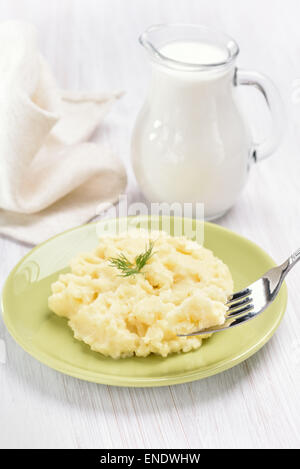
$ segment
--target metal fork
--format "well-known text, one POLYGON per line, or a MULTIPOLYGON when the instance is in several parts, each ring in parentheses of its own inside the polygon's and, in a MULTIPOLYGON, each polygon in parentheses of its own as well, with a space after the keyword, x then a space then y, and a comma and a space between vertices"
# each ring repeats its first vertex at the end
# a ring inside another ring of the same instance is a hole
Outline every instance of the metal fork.
POLYGON ((227 303, 228 307, 225 323, 220 326, 216 326, 187 334, 178 334, 179 337, 202 335, 223 331, 243 324, 251 320, 263 312, 276 297, 287 274, 300 259, 300 248, 282 264, 267 271, 261 278, 242 290, 233 294, 227 303))

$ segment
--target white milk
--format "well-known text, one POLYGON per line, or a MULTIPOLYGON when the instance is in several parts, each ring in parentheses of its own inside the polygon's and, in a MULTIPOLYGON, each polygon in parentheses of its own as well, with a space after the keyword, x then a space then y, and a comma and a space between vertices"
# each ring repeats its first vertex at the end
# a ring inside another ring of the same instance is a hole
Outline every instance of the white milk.
POLYGON ((205 43, 197 41, 176 41, 167 44, 160 48, 159 52, 168 58, 174 60, 182 62, 188 64, 196 64, 209 65, 217 63, 222 63, 228 58, 228 54, 227 50, 209 43, 205 43))
MULTIPOLYGON (((218 68, 210 67, 206 70, 189 70, 170 68, 167 62, 158 63, 153 61, 153 72, 148 97, 138 117, 132 138, 132 155, 134 172, 144 195, 152 202, 204 202, 205 218, 211 219, 221 215, 233 205, 246 182, 251 144, 250 137, 235 101, 235 89, 233 85, 234 71, 233 63, 218 68)), ((160 53, 167 58, 186 63, 208 65, 225 62, 228 57, 227 49, 201 42, 170 42, 160 49, 160 53)))

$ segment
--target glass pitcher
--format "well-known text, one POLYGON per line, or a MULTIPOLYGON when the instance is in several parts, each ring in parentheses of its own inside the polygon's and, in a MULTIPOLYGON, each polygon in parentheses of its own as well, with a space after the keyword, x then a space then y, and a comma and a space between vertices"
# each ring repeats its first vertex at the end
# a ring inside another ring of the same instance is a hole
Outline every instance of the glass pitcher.
POLYGON ((140 42, 148 53, 152 67, 152 77, 147 98, 137 118, 132 137, 132 162, 135 175, 142 191, 148 200, 152 202, 204 203, 205 219, 213 219, 221 216, 235 203, 245 185, 251 163, 265 158, 271 154, 279 143, 282 125, 282 105, 278 92, 270 79, 256 72, 240 70, 235 66, 239 50, 237 43, 228 36, 197 25, 171 24, 151 26, 140 38, 140 42), (261 143, 254 143, 249 127, 238 106, 237 85, 251 85, 261 92, 272 115, 272 129, 271 136, 261 143))

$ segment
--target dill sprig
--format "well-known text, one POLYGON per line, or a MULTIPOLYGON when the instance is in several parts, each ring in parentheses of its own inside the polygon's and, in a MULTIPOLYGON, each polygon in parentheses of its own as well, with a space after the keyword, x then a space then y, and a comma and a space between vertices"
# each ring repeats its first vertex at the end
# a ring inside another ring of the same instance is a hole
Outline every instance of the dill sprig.
POLYGON ((153 256, 154 252, 153 253, 154 242, 150 240, 149 245, 144 252, 135 257, 134 263, 130 262, 126 256, 122 252, 118 257, 109 259, 111 266, 115 267, 121 271, 120 276, 124 277, 128 277, 136 274, 141 273, 142 268, 146 265, 150 258, 153 256))

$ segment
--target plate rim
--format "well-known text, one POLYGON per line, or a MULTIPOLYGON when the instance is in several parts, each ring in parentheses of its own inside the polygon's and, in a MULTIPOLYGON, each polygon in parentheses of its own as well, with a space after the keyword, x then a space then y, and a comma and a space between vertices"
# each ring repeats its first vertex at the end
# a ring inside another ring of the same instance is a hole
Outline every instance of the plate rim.
MULTIPOLYGON (((67 233, 114 220, 129 219, 129 218, 148 219, 154 216, 150 215, 136 215, 138 216, 116 217, 99 220, 74 227, 57 234, 44 241, 33 248, 21 258, 19 262, 12 268, 3 285, 1 297, 1 305, 3 321, 8 331, 17 344, 31 356, 44 365, 61 373, 84 381, 107 385, 125 387, 159 387, 186 383, 206 378, 220 373, 236 366, 249 358, 261 349, 271 338, 279 326, 284 316, 287 307, 288 295, 286 283, 284 282, 279 293, 283 302, 280 313, 270 330, 262 337, 260 341, 244 352, 229 360, 225 359, 214 366, 209 366, 183 374, 171 377, 133 378, 103 374, 77 368, 73 370, 73 365, 67 364, 60 366, 61 362, 57 359, 51 357, 42 351, 28 346, 26 341, 22 339, 15 330, 9 319, 5 304, 8 293, 8 286, 14 274, 19 267, 31 254, 50 241, 63 236, 67 233)), ((215 229, 225 232, 230 235, 244 240, 260 252, 273 266, 277 265, 273 258, 263 249, 256 243, 244 236, 237 233, 226 227, 210 222, 187 217, 171 216, 165 215, 155 216, 153 217, 183 220, 184 219, 193 220, 197 223, 202 223, 211 226, 215 229)))

